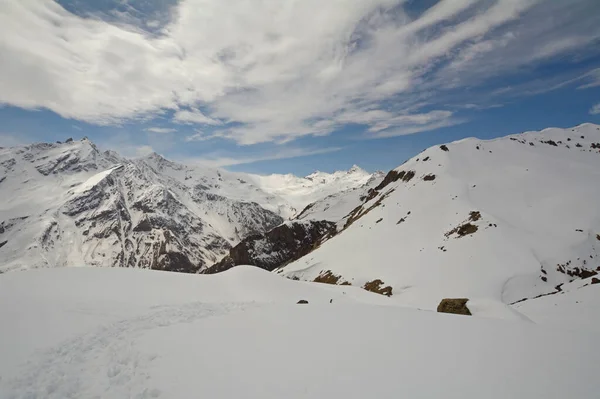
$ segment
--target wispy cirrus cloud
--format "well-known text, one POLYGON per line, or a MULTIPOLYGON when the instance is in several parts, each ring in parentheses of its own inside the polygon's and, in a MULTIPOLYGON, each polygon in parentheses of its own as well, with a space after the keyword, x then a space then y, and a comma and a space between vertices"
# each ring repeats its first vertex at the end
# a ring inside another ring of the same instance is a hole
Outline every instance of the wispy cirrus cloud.
POLYGON ((144 130, 151 133, 164 134, 172 133, 176 131, 176 129, 172 128, 154 127, 150 127, 145 129, 144 130))
MULTIPOLYGON (((220 137, 245 145, 268 142, 284 143, 306 136, 323 136, 350 124, 363 125, 366 137, 380 138, 429 130, 458 123, 462 118, 446 107, 448 96, 485 86, 489 97, 502 95, 498 78, 532 68, 554 57, 576 54, 584 58, 599 54, 598 47, 588 47, 600 38, 600 16, 596 0, 439 0, 427 9, 410 10, 414 3, 401 0, 318 0, 263 2, 208 0, 181 0, 153 20, 142 21, 142 15, 118 19, 75 14, 52 0, 15 1, 0 2, 0 103, 29 109, 47 108, 62 116, 101 125, 168 114, 175 123, 212 126, 201 138, 220 137)), ((582 87, 597 86, 593 75, 582 87)))
POLYGON ((586 80, 588 82, 578 87, 578 89, 586 89, 596 87, 600 87, 600 68, 597 68, 583 75, 581 78, 586 80))
POLYGON ((184 139, 185 142, 192 142, 205 141, 210 139, 213 137, 210 135, 205 133, 205 132, 197 130, 194 134, 193 134, 186 136, 184 139))
POLYGON ((11 147, 23 145, 27 144, 31 141, 27 140, 24 140, 18 135, 14 133, 0 133, 0 147, 11 147))
POLYGON ((589 112, 589 113, 593 115, 597 115, 600 114, 600 103, 596 103, 598 104, 593 105, 589 112))
POLYGON ((188 124, 218 125, 223 124, 219 121, 214 119, 207 116, 200 111, 196 109, 189 110, 179 110, 175 113, 173 117, 173 121, 177 123, 188 124))
POLYGON ((223 167, 246 164, 264 161, 276 160, 302 157, 321 154, 325 154, 340 151, 342 147, 329 147, 327 148, 319 148, 315 149, 305 148, 291 148, 283 149, 279 151, 267 154, 261 154, 250 156, 237 156, 225 155, 219 152, 207 154, 197 157, 177 157, 178 162, 194 165, 193 164, 215 167, 223 167))

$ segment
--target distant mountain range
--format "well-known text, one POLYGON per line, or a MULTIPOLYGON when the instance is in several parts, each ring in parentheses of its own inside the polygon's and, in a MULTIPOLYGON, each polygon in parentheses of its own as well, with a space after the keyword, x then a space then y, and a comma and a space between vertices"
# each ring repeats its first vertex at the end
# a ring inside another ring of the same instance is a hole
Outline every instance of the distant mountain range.
POLYGON ((0 270, 66 266, 112 266, 149 268, 174 271, 197 272, 221 259, 231 247, 250 235, 266 232, 293 216, 310 202, 339 191, 344 191, 361 186, 374 176, 356 167, 348 171, 330 174, 318 172, 305 178, 288 175, 260 176, 209 168, 188 166, 169 161, 155 153, 140 159, 126 159, 111 151, 102 152, 88 139, 59 143, 43 143, 0 149, 0 270))

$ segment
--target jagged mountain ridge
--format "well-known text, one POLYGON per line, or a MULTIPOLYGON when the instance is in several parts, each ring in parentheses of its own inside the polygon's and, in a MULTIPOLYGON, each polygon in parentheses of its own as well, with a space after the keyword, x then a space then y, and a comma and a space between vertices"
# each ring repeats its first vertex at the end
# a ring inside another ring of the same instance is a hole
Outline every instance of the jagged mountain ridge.
POLYGON ((291 220, 265 233, 248 237, 229 250, 229 254, 220 261, 203 271, 208 274, 221 272, 239 265, 253 265, 269 271, 298 259, 310 252, 323 240, 341 230, 346 222, 346 217, 353 209, 362 204, 371 191, 380 183, 384 176, 383 172, 375 172, 364 185, 329 195, 308 205, 291 220))
POLYGON ((571 129, 548 129, 490 140, 466 139, 440 146, 431 147, 392 171, 346 218, 341 232, 322 243, 312 252, 276 271, 290 278, 313 281, 324 275, 359 286, 392 293, 394 299, 411 306, 434 309, 443 297, 483 298, 507 304, 556 291, 561 284, 595 274, 600 268, 600 207, 596 204, 600 193, 600 125, 585 124, 571 129))
POLYGON ((167 160, 155 153, 139 159, 129 160, 112 151, 102 152, 87 139, 62 143, 41 143, 28 146, 0 149, 0 250, 2 270, 55 266, 122 266, 193 272, 211 265, 227 254, 228 249, 246 237, 272 229, 296 211, 285 199, 267 192, 255 184, 251 175, 195 166, 182 165, 167 160))
POLYGON ((307 206, 331 196, 335 197, 343 194, 346 192, 360 189, 371 182, 379 179, 383 177, 382 172, 369 173, 356 165, 353 165, 348 171, 338 171, 331 173, 316 171, 304 177, 300 177, 290 174, 283 175, 279 174, 275 174, 263 176, 257 175, 250 175, 250 179, 267 192, 278 197, 283 198, 294 208, 295 212, 291 216, 296 217, 307 206))

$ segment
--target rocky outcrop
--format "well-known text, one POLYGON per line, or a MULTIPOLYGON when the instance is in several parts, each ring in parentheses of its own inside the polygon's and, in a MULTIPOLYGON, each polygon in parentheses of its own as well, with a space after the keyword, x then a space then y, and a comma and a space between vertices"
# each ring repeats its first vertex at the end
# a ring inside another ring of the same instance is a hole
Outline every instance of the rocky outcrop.
POLYGON ((335 223, 324 221, 310 221, 306 222, 288 222, 273 229, 264 234, 248 237, 230 250, 229 254, 219 262, 202 272, 209 274, 221 272, 238 265, 253 265, 269 271, 276 269, 307 254, 320 244, 322 239, 335 231, 335 223))
POLYGON ((449 313, 463 315, 471 315, 470 311, 466 304, 469 300, 466 298, 446 298, 441 301, 437 308, 437 312, 444 313, 449 313))

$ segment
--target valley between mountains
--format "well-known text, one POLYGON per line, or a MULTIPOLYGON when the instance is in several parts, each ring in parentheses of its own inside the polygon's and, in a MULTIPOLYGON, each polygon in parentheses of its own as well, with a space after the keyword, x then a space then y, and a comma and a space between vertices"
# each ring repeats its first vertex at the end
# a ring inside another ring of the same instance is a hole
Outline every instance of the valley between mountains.
POLYGON ((332 173, 316 172, 307 176, 279 175, 261 176, 176 163, 156 154, 129 160, 112 151, 101 151, 87 139, 0 149, 0 384, 1 398, 114 398, 233 397, 278 398, 334 397, 593 398, 600 389, 597 361, 600 351, 600 125, 586 124, 566 129, 552 128, 489 140, 470 138, 429 148, 390 171, 370 173, 358 167, 332 173))

